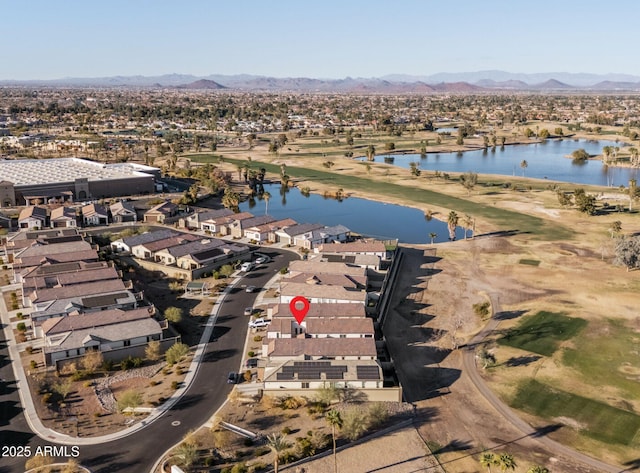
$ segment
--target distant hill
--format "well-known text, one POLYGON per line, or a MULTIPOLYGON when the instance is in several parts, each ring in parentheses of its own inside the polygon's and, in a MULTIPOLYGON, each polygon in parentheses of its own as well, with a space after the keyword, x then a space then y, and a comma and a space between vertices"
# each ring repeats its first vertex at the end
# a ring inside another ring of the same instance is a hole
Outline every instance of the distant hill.
POLYGON ((95 78, 65 78, 53 80, 10 80, 0 81, 0 86, 53 87, 88 87, 177 88, 189 90, 225 90, 277 92, 378 93, 382 94, 413 93, 427 94, 438 93, 472 93, 484 91, 530 91, 534 92, 571 90, 598 91, 640 91, 640 77, 626 74, 607 74, 603 75, 575 73, 513 73, 502 71, 490 70, 486 71, 451 73, 442 73, 420 76, 394 74, 376 78, 346 77, 342 79, 325 79, 302 77, 287 77, 281 78, 247 74, 231 75, 212 74, 202 77, 185 74, 168 74, 157 76, 118 76, 95 78))
POLYGON ((215 90, 219 89, 223 89, 228 88, 214 81, 205 79, 201 79, 187 84, 178 86, 176 87, 181 89, 200 90, 205 90, 210 89, 215 90))
POLYGON ((542 83, 530 86, 530 88, 535 89, 553 90, 566 89, 574 89, 577 87, 566 84, 555 79, 550 79, 542 83))

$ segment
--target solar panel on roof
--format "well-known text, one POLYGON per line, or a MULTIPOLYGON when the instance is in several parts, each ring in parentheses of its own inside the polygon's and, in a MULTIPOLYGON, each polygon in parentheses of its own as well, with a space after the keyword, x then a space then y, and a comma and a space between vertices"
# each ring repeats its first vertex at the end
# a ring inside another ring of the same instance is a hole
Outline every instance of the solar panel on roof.
POLYGON ((327 372, 325 373, 326 379, 343 379, 343 372, 341 371, 336 371, 334 372, 327 372))
POLYGON ((366 379, 375 380, 380 379, 380 374, 378 366, 361 365, 356 366, 356 371, 358 379, 366 379))

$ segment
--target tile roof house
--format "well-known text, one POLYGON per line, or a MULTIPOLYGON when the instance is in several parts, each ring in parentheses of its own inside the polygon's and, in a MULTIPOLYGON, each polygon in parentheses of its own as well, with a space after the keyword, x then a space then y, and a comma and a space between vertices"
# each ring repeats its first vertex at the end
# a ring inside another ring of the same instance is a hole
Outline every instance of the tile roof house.
POLYGON ((50 224, 52 228, 68 227, 76 227, 77 224, 76 219, 76 214, 75 210, 69 207, 59 207, 51 210, 50 220, 50 224))
POLYGON ((156 320, 152 318, 153 313, 147 307, 128 311, 116 310, 84 314, 78 314, 48 319, 42 325, 42 330, 44 334, 44 348, 45 364, 54 366, 58 361, 81 356, 90 350, 97 350, 103 352, 112 352, 119 349, 138 346, 145 346, 152 340, 161 340, 163 336, 163 326, 156 320))
POLYGON ((230 235, 231 231, 231 225, 235 222, 255 217, 254 215, 248 212, 241 212, 236 214, 211 218, 208 219, 201 224, 202 230, 211 232, 213 234, 230 235))
POLYGON ((168 229, 160 229, 153 231, 148 231, 144 233, 123 238, 116 240, 111 243, 111 248, 116 252, 131 252, 133 247, 139 245, 168 238, 172 236, 178 235, 181 233, 174 230, 168 229))
POLYGON ((198 211, 182 219, 183 226, 187 228, 193 229, 206 230, 202 226, 203 222, 208 221, 206 220, 230 216, 234 214, 232 210, 224 208, 225 209, 208 210, 198 211))
POLYGON ((177 233, 176 235, 166 238, 143 243, 133 246, 131 252, 134 257, 145 259, 153 259, 156 252, 172 247, 195 241, 201 239, 201 237, 197 235, 188 233, 177 233))
POLYGON ((93 226, 108 225, 109 221, 109 218, 107 210, 103 205, 93 203, 84 206, 81 208, 83 224, 86 226, 93 226))
POLYGON ((244 236, 248 239, 260 243, 268 242, 271 243, 276 242, 277 238, 276 235, 276 231, 298 224, 296 221, 290 218, 285 218, 287 219, 278 220, 260 225, 256 225, 245 229, 244 236))
POLYGON ((225 240, 216 239, 198 238, 200 239, 165 248, 154 253, 154 261, 167 265, 175 265, 178 258, 188 254, 202 252, 225 245, 225 240))
POLYGON ((47 209, 44 207, 34 206, 30 206, 23 209, 20 213, 18 219, 18 227, 21 229, 40 229, 48 227, 48 220, 47 209))
POLYGON ((313 249, 327 242, 345 242, 350 236, 351 230, 342 225, 336 225, 334 226, 327 226, 322 228, 309 231, 294 237, 294 245, 302 248, 313 249))
POLYGON ((172 202, 166 201, 155 206, 144 213, 144 222, 159 223, 165 223, 167 219, 175 216, 178 212, 178 206, 172 202))
POLYGON ((297 296, 306 297, 312 304, 325 303, 349 303, 366 304, 368 299, 366 290, 351 290, 338 286, 319 285, 303 283, 280 282, 280 302, 287 303, 297 296))
POLYGON ((294 360, 317 360, 324 359, 347 360, 375 360, 377 356, 376 344, 374 338, 276 338, 269 340, 266 352, 262 354, 269 357, 270 362, 294 360))
POLYGON ((276 220, 274 217, 267 215, 257 216, 249 218, 235 220, 229 224, 229 235, 235 238, 241 238, 245 236, 244 232, 248 228, 273 222, 276 220))
POLYGON ((109 208, 111 215, 112 220, 114 223, 135 222, 137 221, 137 214, 134 207, 132 203, 124 201, 120 201, 111 205, 109 208))
POLYGON ((356 240, 356 241, 344 243, 326 243, 313 250, 317 253, 343 254, 352 255, 364 254, 365 255, 373 255, 385 260, 387 255, 386 248, 383 242, 375 240, 356 240))
POLYGON ((290 226, 282 229, 275 232, 276 236, 278 242, 286 244, 293 245, 295 237, 302 235, 305 233, 325 227, 321 224, 314 224, 304 223, 290 226))

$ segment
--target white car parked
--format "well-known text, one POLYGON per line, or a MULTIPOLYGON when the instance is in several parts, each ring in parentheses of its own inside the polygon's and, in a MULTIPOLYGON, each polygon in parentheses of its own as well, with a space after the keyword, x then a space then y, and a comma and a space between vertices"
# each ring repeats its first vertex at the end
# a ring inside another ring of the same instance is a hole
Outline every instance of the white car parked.
POLYGON ((250 321, 248 325, 250 329, 251 328, 261 328, 265 327, 269 325, 270 321, 263 318, 259 318, 252 321, 250 321))

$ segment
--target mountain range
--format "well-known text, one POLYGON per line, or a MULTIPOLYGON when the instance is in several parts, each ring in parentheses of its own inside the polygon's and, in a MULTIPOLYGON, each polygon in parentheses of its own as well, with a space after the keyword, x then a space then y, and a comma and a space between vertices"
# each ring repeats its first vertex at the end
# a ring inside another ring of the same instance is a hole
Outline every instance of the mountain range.
POLYGON ((626 74, 552 73, 525 74, 491 70, 485 71, 454 73, 441 73, 423 76, 394 74, 376 78, 364 78, 324 79, 300 77, 280 78, 246 74, 234 75, 214 74, 202 77, 183 74, 169 74, 158 76, 121 76, 86 78, 67 78, 51 80, 1 80, 0 86, 67 87, 122 87, 171 88, 195 90, 212 90, 225 89, 245 91, 261 91, 276 92, 283 91, 361 93, 473 93, 487 91, 568 91, 601 92, 608 91, 633 92, 640 91, 640 77, 626 74))

